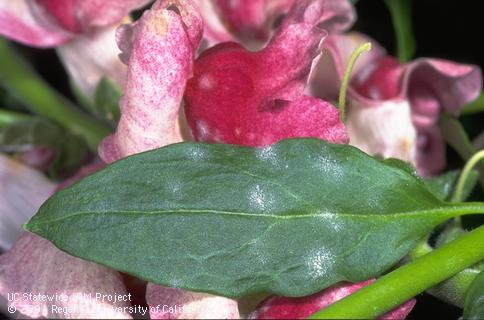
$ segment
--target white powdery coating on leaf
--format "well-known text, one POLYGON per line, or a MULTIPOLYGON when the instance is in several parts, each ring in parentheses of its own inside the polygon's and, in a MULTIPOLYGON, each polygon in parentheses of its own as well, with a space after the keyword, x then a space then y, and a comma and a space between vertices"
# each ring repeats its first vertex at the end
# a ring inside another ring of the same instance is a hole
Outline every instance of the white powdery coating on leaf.
POLYGON ((327 274, 332 272, 333 266, 335 262, 335 257, 333 253, 327 248, 322 247, 315 251, 308 257, 306 262, 309 269, 309 275, 314 278, 320 278, 327 274))
POLYGON ((251 206, 257 210, 264 211, 270 210, 274 203, 274 201, 267 190, 264 190, 260 185, 256 185, 251 188, 251 189, 248 196, 251 206))
POLYGON ((121 116, 116 133, 110 136, 103 141, 99 149, 99 153, 102 159, 109 163, 129 155, 157 148, 165 145, 182 141, 182 137, 178 122, 178 115, 187 79, 191 76, 194 53, 201 36, 201 23, 195 9, 187 3, 180 4, 178 1, 156 2, 151 10, 145 12, 140 20, 129 27, 120 28, 118 38, 120 48, 123 50, 122 59, 128 62, 128 78, 125 93, 120 103, 121 111, 121 116), (171 6, 176 6, 177 10, 170 10, 171 6))

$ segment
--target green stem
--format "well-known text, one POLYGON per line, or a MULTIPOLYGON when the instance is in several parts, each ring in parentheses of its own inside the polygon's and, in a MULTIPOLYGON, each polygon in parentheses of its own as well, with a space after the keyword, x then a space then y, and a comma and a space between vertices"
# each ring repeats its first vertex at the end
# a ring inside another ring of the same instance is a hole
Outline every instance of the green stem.
POLYGON ((399 268, 349 296, 317 312, 309 318, 314 319, 352 319, 361 318, 366 319, 375 318, 394 308, 422 292, 449 278, 464 269, 484 259, 484 225, 461 237, 399 268))
POLYGON ((405 63, 412 59, 416 49, 416 43, 412 27, 412 12, 411 8, 412 4, 411 0, 384 0, 385 3, 390 11, 394 28, 397 45, 397 54, 401 63, 405 63))
POLYGON ((350 79, 351 73, 356 62, 358 58, 362 53, 367 52, 371 50, 371 43, 368 42, 361 45, 354 51, 350 57, 347 65, 345 69, 343 77, 339 94, 339 102, 338 102, 340 113, 340 118, 343 123, 346 119, 346 97, 350 79))
POLYGON ((41 78, 35 72, 11 47, 6 40, 0 38, 0 81, 9 91, 13 95, 27 106, 34 112, 56 122, 85 139, 91 150, 96 151, 97 146, 104 136, 110 133, 109 129, 90 118, 72 103, 58 93, 41 78))
POLYGON ((470 173, 474 167, 478 164, 480 160, 484 159, 484 150, 481 150, 473 155, 466 164, 460 176, 456 186, 454 194, 452 200, 452 202, 458 202, 462 201, 462 196, 464 187, 470 173))
POLYGON ((484 111, 484 93, 480 93, 482 94, 475 100, 468 104, 462 108, 461 113, 465 115, 468 114, 473 114, 477 113, 482 112, 484 111))
MULTIPOLYGON (((443 114, 440 118, 440 124, 441 132, 447 144, 449 144, 459 155, 464 161, 468 161, 476 152, 465 131, 462 125, 456 118, 449 114, 443 114)), ((476 169, 479 173, 479 180, 482 187, 484 188, 484 162, 482 162, 477 165, 476 169)))
POLYGON ((31 118, 29 115, 13 111, 2 109, 0 109, 0 128, 4 127, 11 124, 31 118))

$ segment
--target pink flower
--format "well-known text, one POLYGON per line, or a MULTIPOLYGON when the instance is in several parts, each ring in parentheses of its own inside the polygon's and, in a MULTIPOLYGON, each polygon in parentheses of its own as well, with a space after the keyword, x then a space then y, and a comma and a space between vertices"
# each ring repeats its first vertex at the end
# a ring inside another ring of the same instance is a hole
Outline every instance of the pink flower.
POLYGON ((347 143, 347 137, 345 127, 340 121, 337 109, 329 103, 315 98, 303 95, 311 70, 320 57, 320 44, 327 33, 318 27, 326 19, 324 2, 310 0, 296 2, 267 46, 259 52, 250 52, 235 43, 222 43, 204 52, 195 62, 194 77, 189 81, 185 97, 187 120, 196 141, 220 142, 254 146, 262 146, 271 144, 285 138, 296 137, 314 137, 337 143, 347 143))
POLYGON ((147 291, 147 302, 150 307, 150 315, 151 319, 240 319, 238 308, 237 301, 223 297, 215 296, 210 294, 185 291, 175 288, 168 288, 152 284, 148 284, 147 291))
MULTIPOLYGON (((205 23, 204 37, 208 42, 209 46, 222 42, 231 41, 240 41, 250 48, 259 48, 267 42, 295 1, 293 0, 235 0, 231 1, 221 0, 210 1, 202 0, 197 0, 205 23)), ((349 1, 345 0, 327 0, 319 2, 323 6, 323 10, 318 27, 325 29, 329 32, 346 30, 352 25, 356 17, 354 10, 349 1)), ((307 6, 308 1, 301 1, 301 7, 307 6)))
MULTIPOLYGON (((260 303, 256 310, 250 316, 251 319, 304 319, 321 309, 330 305, 340 300, 374 281, 374 280, 367 281, 353 284, 345 282, 340 283, 324 290, 309 296, 297 298, 293 298, 277 296, 273 296, 260 303)), ((409 314, 416 302, 414 298, 378 318, 387 320, 394 319, 404 319, 409 314)))
POLYGON ((13 244, 21 235, 21 225, 29 220, 35 213, 40 206, 54 191, 56 184, 50 181, 41 173, 34 169, 17 162, 4 155, 0 155, 0 251, 10 249, 13 244))
POLYGON ((36 47, 58 47, 59 54, 68 71, 81 91, 87 98, 92 99, 95 88, 103 75, 109 76, 121 87, 125 84, 126 71, 118 58, 119 51, 114 40, 115 29, 118 25, 130 11, 141 7, 150 0, 109 0, 105 1, 93 0, 0 0, 0 34, 24 44, 36 47))
POLYGON ((339 89, 339 82, 334 79, 341 79, 348 58, 358 45, 368 41, 373 42, 373 48, 371 52, 361 56, 354 69, 348 95, 348 111, 347 126, 351 144, 371 154, 399 158, 415 165, 419 173, 424 176, 434 175, 445 167, 445 148, 438 126, 438 118, 443 111, 457 114, 462 106, 476 98, 481 91, 482 83, 481 70, 476 66, 466 65, 438 59, 421 58, 405 64, 401 64, 385 53, 384 49, 372 40, 360 34, 354 33, 347 35, 331 35, 323 44, 325 58, 320 60, 314 80, 311 85, 313 95, 327 99, 336 99, 339 89))

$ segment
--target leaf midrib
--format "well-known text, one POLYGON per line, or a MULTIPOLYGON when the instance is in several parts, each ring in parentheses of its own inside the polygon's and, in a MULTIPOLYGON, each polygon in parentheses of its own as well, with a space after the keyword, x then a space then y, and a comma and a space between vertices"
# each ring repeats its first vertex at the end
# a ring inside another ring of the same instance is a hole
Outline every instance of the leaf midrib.
POLYGON ((411 216, 418 215, 442 214, 447 213, 446 218, 450 218, 467 213, 484 213, 484 206, 480 206, 473 204, 469 206, 467 203, 460 206, 451 206, 428 210, 406 211, 394 213, 380 214, 356 214, 339 212, 331 213, 326 212, 295 215, 289 215, 285 214, 279 215, 252 213, 232 211, 210 210, 199 210, 187 209, 156 211, 130 211, 126 210, 120 211, 116 210, 104 212, 78 212, 55 219, 40 222, 28 223, 27 226, 43 225, 50 224, 77 217, 99 214, 104 214, 123 215, 127 214, 148 215, 159 215, 172 213, 175 214, 204 214, 208 213, 212 214, 229 215, 247 217, 254 217, 280 219, 285 220, 311 218, 319 218, 341 216, 356 218, 362 218, 375 216, 385 218, 393 218, 402 215, 411 216), (455 213, 460 211, 460 215, 455 213))

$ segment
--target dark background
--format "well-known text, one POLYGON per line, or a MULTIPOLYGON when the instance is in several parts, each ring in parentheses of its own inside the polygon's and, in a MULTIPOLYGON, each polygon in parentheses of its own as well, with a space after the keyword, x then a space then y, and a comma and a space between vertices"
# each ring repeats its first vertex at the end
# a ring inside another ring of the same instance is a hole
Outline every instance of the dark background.
MULTIPOLYGON (((484 51, 479 43, 483 40, 482 33, 483 29, 482 24, 484 17, 479 5, 482 1, 470 0, 453 1, 449 0, 414 0, 412 13, 413 17, 413 27, 417 42, 416 57, 435 57, 453 60, 458 62, 476 64, 484 68, 484 51)), ((395 53, 395 39, 390 15, 382 0, 359 0, 356 5, 358 16, 357 22, 353 29, 366 33, 381 43, 391 53, 395 53)), ((28 48, 19 46, 33 63, 41 75, 67 96, 73 98, 69 89, 67 76, 59 62, 54 50, 44 50, 28 48)), ((462 314, 462 310, 444 303, 426 294, 417 297, 418 303, 408 318, 413 319, 426 319, 430 318, 443 319, 458 319, 462 314)), ((484 113, 460 117, 471 138, 481 132, 484 128, 484 113)), ((462 167, 463 163, 455 153, 449 149, 449 168, 462 167)), ((482 199, 482 195, 478 192, 473 195, 482 199)))

